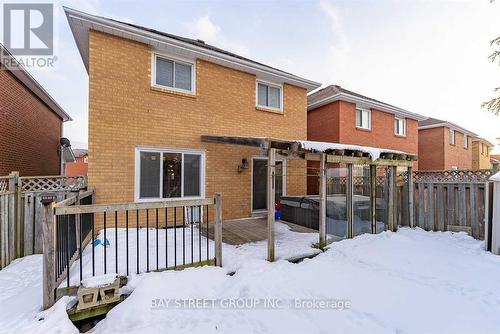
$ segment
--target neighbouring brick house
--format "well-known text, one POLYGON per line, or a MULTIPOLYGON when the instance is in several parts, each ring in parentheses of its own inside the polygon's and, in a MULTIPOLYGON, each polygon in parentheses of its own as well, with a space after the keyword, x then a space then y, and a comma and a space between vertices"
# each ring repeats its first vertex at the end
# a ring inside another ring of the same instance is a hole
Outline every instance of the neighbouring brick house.
POLYGON ((59 175, 61 166, 60 153, 60 139, 62 135, 63 123, 72 119, 29 73, 19 63, 14 67, 15 62, 13 57, 6 48, 0 44, 0 57, 1 61, 0 68, 0 176, 6 175, 13 171, 18 171, 21 176, 48 175, 59 175))
MULTIPOLYGON (((337 85, 331 85, 308 95, 307 136, 309 140, 330 142, 374 147, 392 149, 414 154, 418 153, 418 121, 427 118, 422 116, 343 88, 337 85)), ((311 176, 308 182, 308 194, 317 194, 317 177, 311 176)), ((314 171, 315 162, 308 162, 309 169, 314 171)), ((418 161, 413 165, 417 167, 418 161)))
POLYGON ((494 146, 494 145, 485 139, 480 137, 472 138, 472 170, 491 169, 492 167, 491 158, 490 153, 494 146))
MULTIPOLYGON (((221 145, 201 141, 201 135, 218 135, 307 139, 307 92, 317 88, 319 84, 217 48, 199 40, 190 39, 65 8, 66 14, 77 45, 89 75, 89 110, 88 183, 96 187, 97 202, 151 201, 212 196, 216 192, 222 192, 225 218, 243 217, 265 209, 266 160, 257 149, 233 145, 221 145)), ((303 168, 303 177, 277 177, 278 192, 290 194, 306 194, 305 162, 301 161, 278 162, 280 168, 303 168)))
POLYGON ((71 176, 83 175, 87 175, 88 167, 88 151, 85 149, 72 149, 75 157, 75 162, 69 162, 65 164, 65 171, 64 175, 71 176))
POLYGON ((419 160, 419 170, 468 170, 472 169, 472 139, 478 136, 476 134, 453 123, 433 118, 429 118, 419 122, 418 135, 419 133, 419 148, 418 152, 419 160))

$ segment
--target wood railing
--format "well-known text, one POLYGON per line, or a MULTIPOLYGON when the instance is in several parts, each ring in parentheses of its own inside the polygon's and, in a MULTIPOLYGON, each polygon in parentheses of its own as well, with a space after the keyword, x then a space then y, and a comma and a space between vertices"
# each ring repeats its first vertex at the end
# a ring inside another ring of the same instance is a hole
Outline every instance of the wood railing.
POLYGON ((58 203, 49 195, 41 197, 44 205, 43 232, 44 257, 43 262, 43 307, 47 308, 53 305, 59 295, 76 289, 85 278, 111 273, 121 276, 127 276, 132 272, 139 273, 162 270, 175 269, 208 264, 222 265, 222 206, 220 193, 213 198, 151 202, 83 205, 78 203, 82 198, 69 198, 58 203), (213 240, 209 237, 209 220, 214 221, 213 240))

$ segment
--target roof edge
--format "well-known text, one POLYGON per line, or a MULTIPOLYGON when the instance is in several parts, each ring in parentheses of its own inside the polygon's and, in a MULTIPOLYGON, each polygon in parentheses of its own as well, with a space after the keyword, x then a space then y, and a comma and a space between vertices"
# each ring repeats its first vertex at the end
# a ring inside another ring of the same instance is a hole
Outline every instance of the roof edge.
MULTIPOLYGON (((317 82, 294 75, 281 70, 275 69, 267 65, 257 63, 251 60, 240 59, 236 57, 222 53, 217 51, 204 48, 149 31, 135 27, 130 26, 115 20, 90 14, 67 7, 63 6, 65 13, 75 40, 78 40, 70 18, 74 18, 94 24, 105 26, 112 31, 114 29, 121 32, 120 36, 126 39, 130 39, 123 33, 126 33, 141 37, 145 39, 168 44, 174 47, 180 47, 197 54, 201 54, 218 59, 229 64, 233 63, 246 68, 250 68, 261 72, 287 80, 300 87, 305 88, 309 91, 319 88, 321 84, 317 82)), ((87 71, 88 71, 88 61, 85 56, 84 50, 81 49, 77 42, 78 47, 87 71)))
POLYGON ((10 52, 7 48, 0 43, 0 58, 3 66, 3 58, 6 57, 14 61, 16 65, 17 69, 13 70, 6 66, 3 67, 15 76, 28 90, 36 96, 52 111, 60 117, 64 122, 73 120, 55 100, 51 96, 38 82, 17 60, 10 52))
POLYGON ((477 134, 462 127, 457 125, 450 122, 443 122, 439 123, 421 126, 418 127, 418 130, 422 130, 436 128, 443 127, 447 127, 473 137, 477 137, 478 135, 477 134))
POLYGON ((424 116, 408 111, 407 110, 389 105, 382 102, 377 102, 370 99, 366 99, 343 92, 340 92, 333 95, 327 97, 323 99, 308 105, 307 110, 310 111, 327 104, 341 100, 349 102, 358 103, 356 102, 363 103, 381 111, 386 112, 420 121, 427 119, 428 117, 424 116))

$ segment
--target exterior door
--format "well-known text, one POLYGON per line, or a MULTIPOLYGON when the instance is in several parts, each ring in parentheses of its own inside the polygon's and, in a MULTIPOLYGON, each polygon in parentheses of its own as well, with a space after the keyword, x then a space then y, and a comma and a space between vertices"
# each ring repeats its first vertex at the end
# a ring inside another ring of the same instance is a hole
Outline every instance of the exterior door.
MULTIPOLYGON (((267 202, 266 198, 267 188, 267 159, 254 158, 252 164, 252 211, 263 211, 267 209, 267 202)), ((275 171, 276 175, 275 180, 275 190, 276 188, 275 196, 276 196, 275 200, 277 204, 284 193, 284 187, 283 161, 276 161, 276 167, 275 171)))

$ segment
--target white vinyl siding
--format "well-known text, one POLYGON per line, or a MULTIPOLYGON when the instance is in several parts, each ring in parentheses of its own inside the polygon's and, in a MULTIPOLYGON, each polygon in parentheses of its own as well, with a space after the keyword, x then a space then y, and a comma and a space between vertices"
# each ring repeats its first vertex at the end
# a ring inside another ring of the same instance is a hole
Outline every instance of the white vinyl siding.
POLYGON ((371 112, 372 111, 364 109, 358 108, 356 110, 356 127, 366 129, 371 129, 371 112))
POLYGON ((282 91, 282 87, 280 86, 270 84, 261 82, 257 82, 256 94, 257 96, 257 106, 259 107, 277 110, 282 111, 283 107, 282 91))
POLYGON ((154 85, 160 87, 193 93, 194 91, 194 64, 183 62, 167 58, 159 55, 155 55, 154 60, 154 85))
POLYGON ((167 149, 146 149, 138 148, 136 151, 136 184, 135 188, 136 196, 136 200, 140 201, 188 198, 202 198, 204 195, 205 156, 203 151, 167 149))
POLYGON ((395 118, 394 124, 395 130, 394 130, 396 135, 402 136, 406 136, 406 119, 402 118, 395 118))

